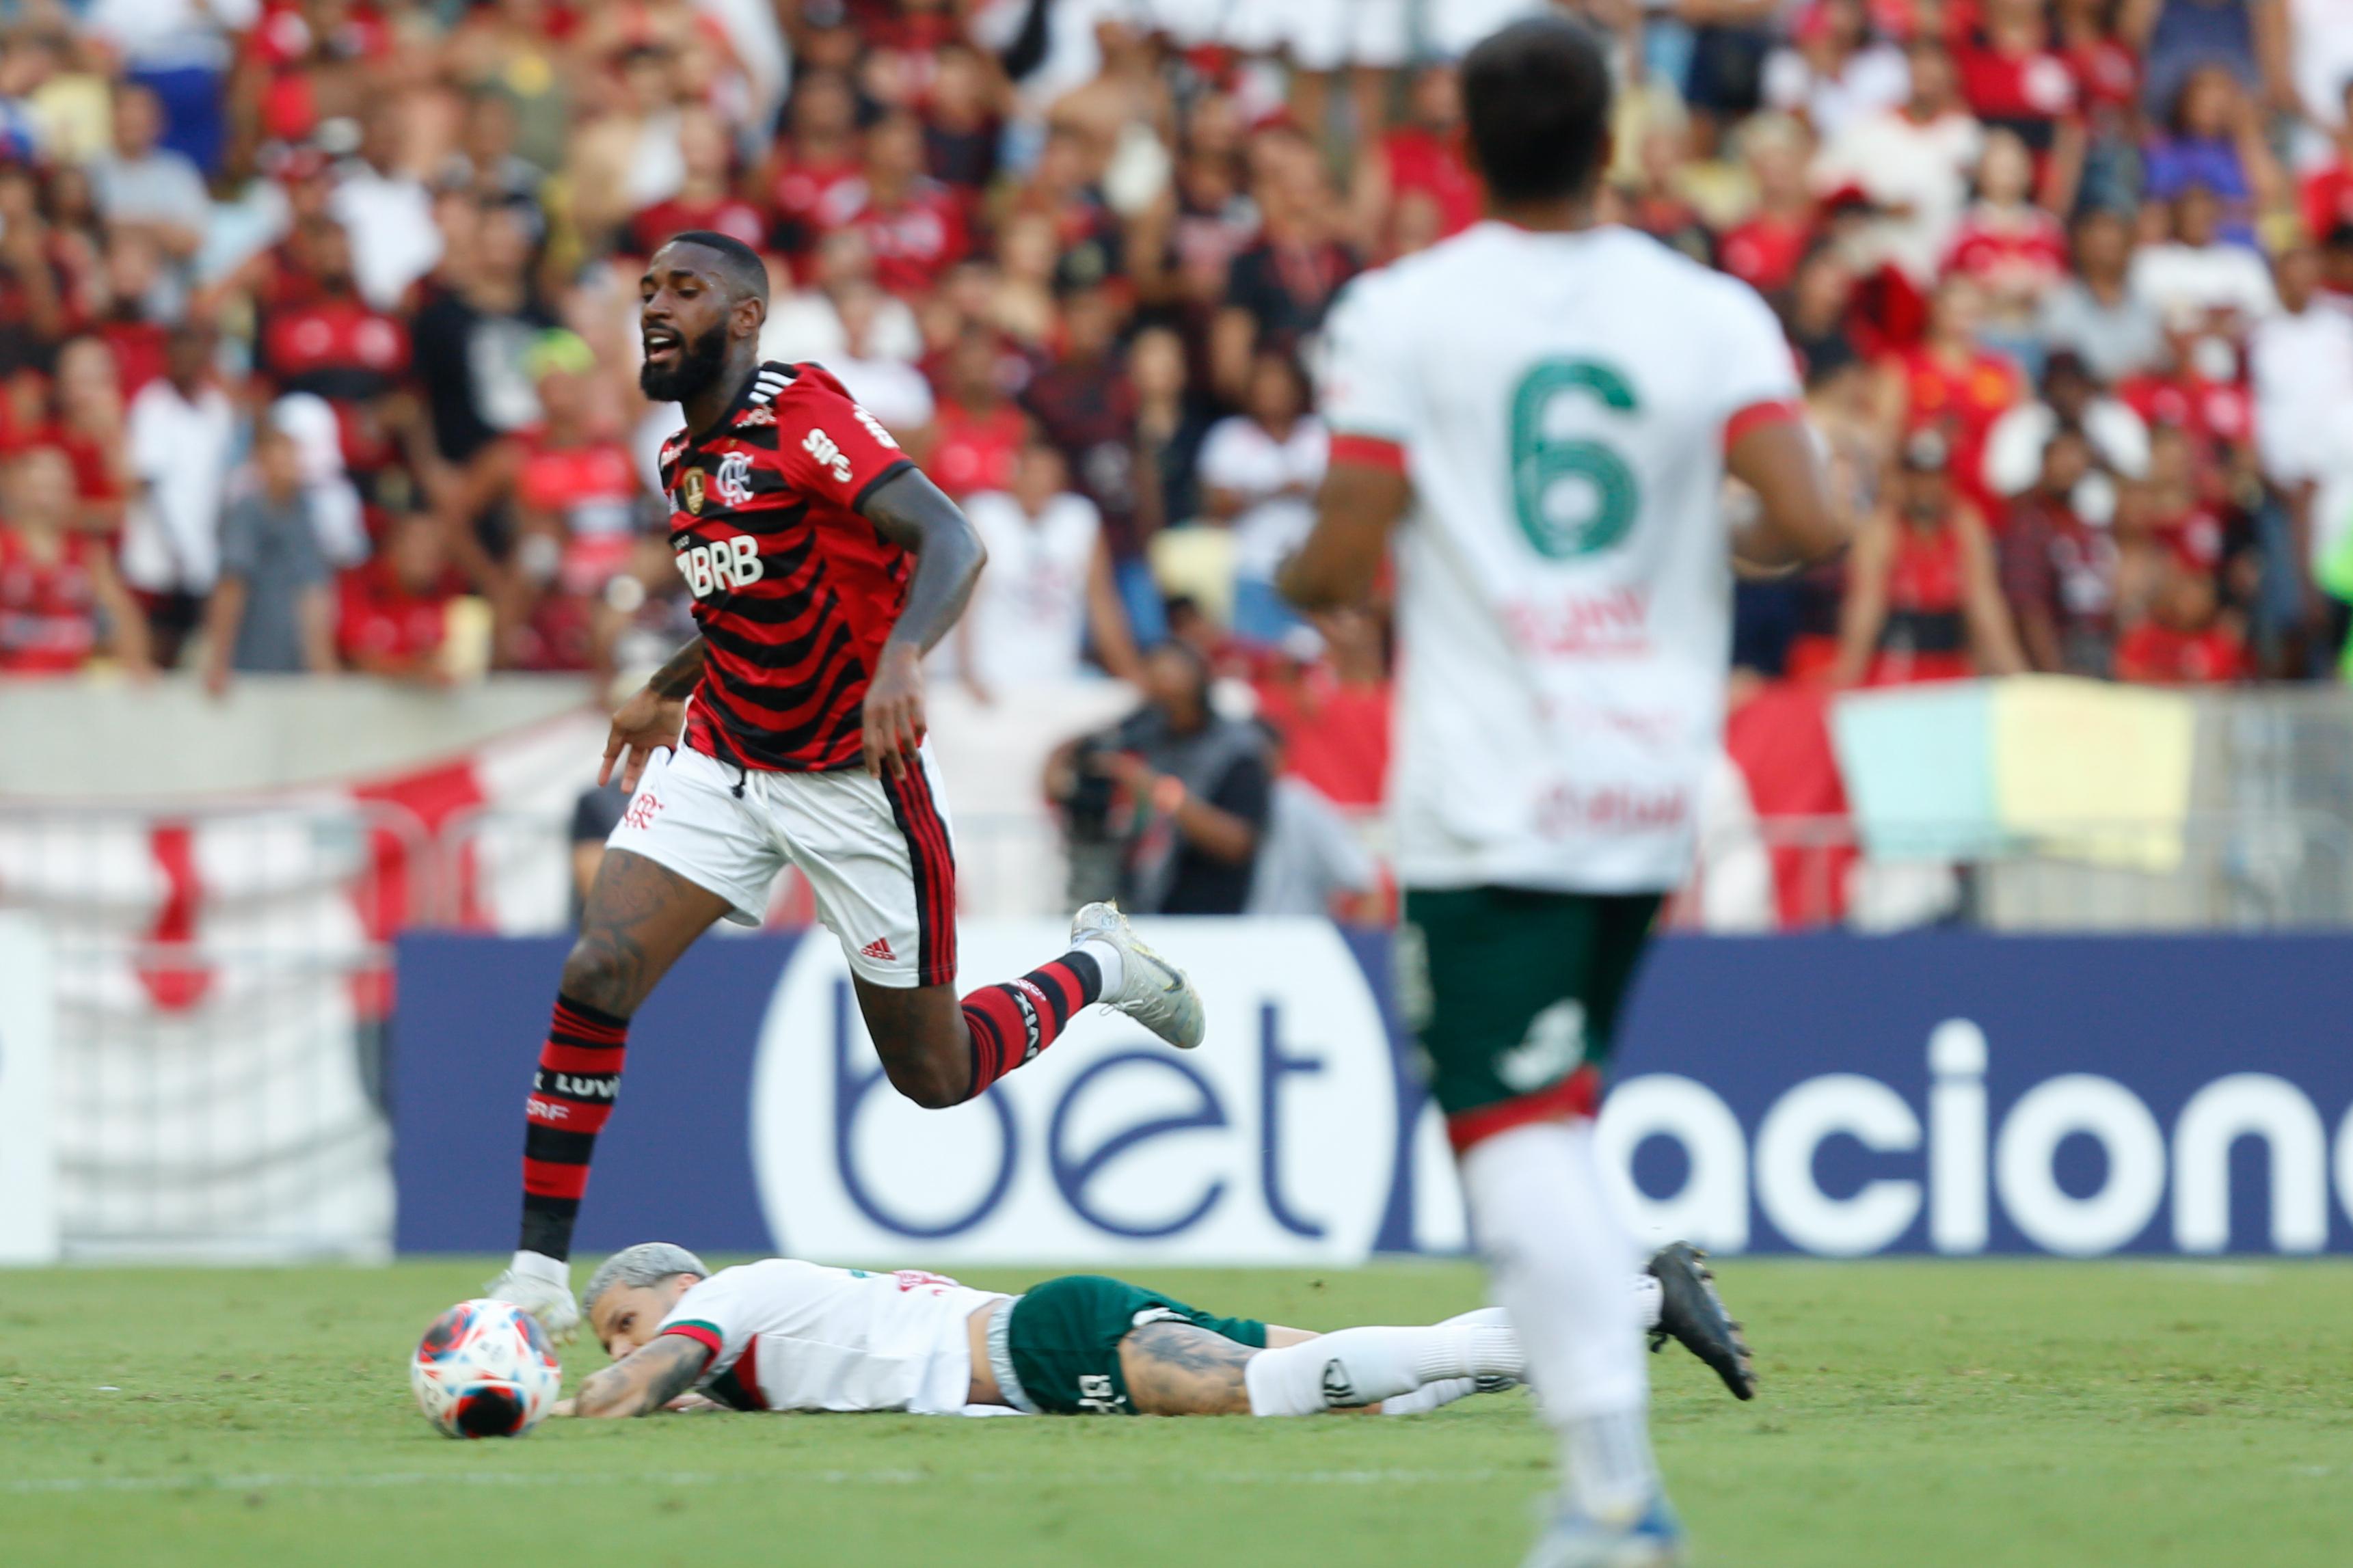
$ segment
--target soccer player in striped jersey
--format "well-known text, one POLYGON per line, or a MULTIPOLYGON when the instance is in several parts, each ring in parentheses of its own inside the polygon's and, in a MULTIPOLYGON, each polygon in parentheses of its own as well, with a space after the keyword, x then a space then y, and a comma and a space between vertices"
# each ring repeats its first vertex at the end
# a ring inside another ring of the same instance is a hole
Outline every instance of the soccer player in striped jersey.
POLYGON ((925 736, 922 660, 962 612, 986 555, 970 523, 825 370, 759 361, 767 279, 758 255, 732 237, 690 230, 652 256, 641 282, 642 390, 683 407, 688 426, 662 447, 659 476, 671 508, 671 541, 701 632, 615 714, 599 782, 617 769, 631 796, 586 901, 580 934, 565 963, 527 1115, 519 1250, 490 1292, 531 1310, 560 1342, 579 1324, 566 1260, 596 1136, 614 1109, 630 1016, 683 951, 719 919, 758 925, 774 876, 789 860, 809 881, 819 918, 842 943, 863 1018, 893 1087, 925 1108, 965 1102, 1050 1045, 1073 1015, 1092 1003, 1118 1008, 1181 1049, 1200 1042, 1202 1003, 1187 976, 1139 942, 1115 907, 1089 904, 1074 920, 1071 950, 1017 980, 957 996, 954 840, 925 736))
POLYGON ((1461 1170, 1474 1237, 1522 1342, 1543 1415, 1560 1433, 1567 1490, 1528 1568, 1647 1568, 1684 1558, 1647 1438, 1647 1384, 1621 1283, 1635 1256, 1595 1158, 1593 1122, 1613 1028, 1662 899, 1691 873, 1699 795, 1720 744, 1731 631, 1728 556, 1773 570, 1835 552, 1847 529, 1828 499, 1787 343, 1773 314, 1750 288, 1596 216, 1595 198, 1609 155, 1610 73, 1602 45, 1577 23, 1547 16, 1514 23, 1472 49, 1461 68, 1468 132, 1486 186, 1487 221, 1348 285, 1330 312, 1322 412, 1333 438, 1315 528, 1279 580, 1292 599, 1311 608, 1358 602, 1370 592, 1394 534, 1400 689, 1389 806, 1404 907, 1398 967, 1461 1170), (1757 494, 1756 518, 1732 530, 1719 497, 1727 471, 1757 494))

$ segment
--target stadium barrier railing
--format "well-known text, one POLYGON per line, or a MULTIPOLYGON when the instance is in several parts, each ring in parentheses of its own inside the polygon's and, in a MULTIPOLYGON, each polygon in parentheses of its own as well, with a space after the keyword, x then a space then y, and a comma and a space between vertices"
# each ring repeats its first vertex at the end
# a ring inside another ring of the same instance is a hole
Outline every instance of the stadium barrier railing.
POLYGON ((340 798, 316 801, 10 803, 0 809, 0 907, 29 912, 47 938, 55 1001, 51 1072, 59 1231, 69 1256, 371 1258, 387 1255, 393 1222, 385 1061, 394 984, 391 938, 438 904, 429 836, 415 815, 396 805, 340 798))

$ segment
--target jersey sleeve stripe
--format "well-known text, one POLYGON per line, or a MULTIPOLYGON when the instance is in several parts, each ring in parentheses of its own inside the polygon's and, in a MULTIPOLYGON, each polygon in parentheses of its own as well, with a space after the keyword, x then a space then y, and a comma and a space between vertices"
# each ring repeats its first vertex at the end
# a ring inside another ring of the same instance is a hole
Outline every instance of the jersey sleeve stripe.
POLYGON ((1740 439, 1754 429, 1786 420, 1802 419, 1802 411, 1794 400, 1778 399, 1750 405, 1736 411, 1728 417, 1725 425, 1724 446, 1727 451, 1740 439))
POLYGON ((722 1352, 723 1338, 715 1326, 701 1321, 686 1321, 667 1325, 659 1331, 659 1335, 682 1337, 701 1346, 704 1352, 703 1368, 707 1369, 712 1360, 722 1352))
POLYGON ((851 510, 861 512, 868 499, 881 487, 905 470, 915 467, 911 459, 902 458, 892 463, 862 486, 850 501, 851 510))
POLYGON ((1386 437, 1356 433, 1335 433, 1329 442, 1329 462, 1333 465, 1348 463, 1400 474, 1407 472, 1406 453, 1402 444, 1386 437))

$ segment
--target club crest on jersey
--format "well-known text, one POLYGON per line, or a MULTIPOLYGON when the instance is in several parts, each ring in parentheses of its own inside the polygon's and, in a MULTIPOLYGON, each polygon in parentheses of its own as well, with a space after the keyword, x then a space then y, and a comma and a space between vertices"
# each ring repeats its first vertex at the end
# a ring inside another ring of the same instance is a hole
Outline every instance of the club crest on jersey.
POLYGON ((751 485, 752 465, 749 454, 735 452, 723 456, 712 483, 721 502, 727 507, 741 508, 754 498, 751 485))
POLYGON ((700 515, 703 509, 705 499, 706 477, 701 468, 691 468, 682 477, 681 484, 681 499, 685 509, 690 514, 700 515))

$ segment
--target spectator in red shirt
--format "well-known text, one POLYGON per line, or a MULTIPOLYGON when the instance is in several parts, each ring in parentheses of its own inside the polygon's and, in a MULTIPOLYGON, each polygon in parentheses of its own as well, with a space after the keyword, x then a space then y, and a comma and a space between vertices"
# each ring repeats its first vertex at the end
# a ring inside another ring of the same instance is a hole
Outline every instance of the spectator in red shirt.
POLYGON ((2120 680, 2158 685, 2206 685, 2232 683, 2250 673, 2242 637, 2221 612, 2213 577, 2177 557, 2168 559, 2149 617, 2126 634, 2117 646, 2116 674, 2120 680))
POLYGON ((708 109, 691 105, 680 113, 678 142, 683 170, 682 184, 673 195, 638 211, 629 221, 626 247, 632 257, 647 258, 675 234, 691 229, 723 233, 757 249, 765 243, 767 226, 758 209, 734 194, 731 184, 733 151, 726 127, 708 109))
POLYGON ((109 650, 132 675, 151 674, 144 619, 114 570, 110 551, 100 539, 75 531, 73 468, 67 456, 54 446, 31 447, 10 460, 6 473, 6 516, 0 520, 0 675, 47 675, 76 672, 104 641, 109 650))
POLYGON ((2300 188, 2300 205, 2308 238, 2318 244, 2340 226, 2353 223, 2353 79, 2348 79, 2344 87, 2342 117, 2332 132, 2330 156, 2327 162, 2305 176, 2300 188))
POLYGON ((1757 187, 1757 204, 1748 219, 1725 234, 1718 254, 1718 266, 1762 292, 1775 295, 1788 286, 1818 233, 1815 204, 1807 183, 1805 134, 1795 121, 1778 116, 1754 119, 1738 133, 1740 150, 1757 187))
POLYGON ((1012 484, 1015 462, 1026 435, 1027 420, 1005 393, 1001 376, 1006 358, 995 334, 982 326, 967 326, 949 353, 935 412, 934 438, 919 459, 929 476, 950 498, 959 500, 976 491, 1008 489, 1012 484))
POLYGON ((66 279, 49 252, 47 225, 39 215, 39 190, 31 169, 20 164, 0 164, 0 374, 46 363, 47 349, 67 331, 66 279))
POLYGON ((866 134, 862 182, 854 193, 845 190, 842 197, 850 209, 841 222, 863 233, 874 258, 876 281, 889 292, 904 298, 928 292, 969 247, 963 206, 953 192, 925 173, 925 149, 921 123, 907 114, 893 114, 878 122, 866 134))
POLYGON ((753 184, 776 215, 773 244, 796 258, 807 252, 821 235, 843 225, 854 212, 860 196, 860 157, 857 135, 857 98, 847 79, 833 71, 807 70, 801 76, 788 105, 787 128, 753 184))
POLYGON ((2016 133, 2033 155, 2041 200, 2053 212, 2072 211, 2082 170, 2084 139, 2080 94, 2073 67, 2052 36, 2043 0, 1983 0, 1980 18, 1954 42, 1963 96, 1987 129, 2002 128, 2016 133))
POLYGON ((2201 476, 2249 456, 2253 439, 2253 401, 2243 378, 2242 355, 2235 341, 2207 320, 2193 319, 2169 324, 2166 332, 2167 362, 2164 367, 2126 379, 2115 387, 2115 396, 2137 412, 2149 427, 2176 426, 2189 437, 2201 476))
POLYGON ((441 662, 450 605, 462 590, 462 583, 448 564, 442 524, 428 512, 402 513, 376 555, 342 578, 337 628, 338 647, 349 667, 364 673, 433 685, 448 684, 441 662))
POLYGON ((1977 508, 1957 498, 1950 481, 1948 444, 1935 431, 1914 434, 1904 447, 1889 505, 1876 510, 1859 531, 1849 557, 1847 598, 1842 608, 1838 683, 1883 685, 2021 672, 2024 666, 1998 576, 1994 546, 1977 508))
POLYGON ((514 560, 520 598, 506 626, 509 660, 520 668, 579 671, 590 668, 594 653, 592 606, 627 565, 632 550, 643 488, 627 448, 614 436, 615 418, 600 404, 594 353, 586 342, 567 331, 543 332, 525 361, 543 410, 541 422, 512 438, 508 452, 518 533, 514 560))
POLYGON ((303 297, 264 314, 259 335, 256 369, 281 393, 308 392, 323 399, 334 409, 348 470, 362 477, 376 473, 396 458, 396 439, 405 421, 402 388, 411 365, 408 332, 400 318, 372 307, 357 293, 350 239, 343 226, 329 216, 306 220, 297 253, 316 287, 303 297))
POLYGON ((121 528, 129 488, 123 407, 113 358, 100 340, 86 336, 68 342, 58 353, 54 414, 38 377, 26 372, 10 389, 29 401, 26 415, 11 414, 0 423, 0 447, 12 453, 37 447, 52 447, 66 454, 73 471, 78 509, 76 527, 80 531, 111 537, 121 528))
POLYGON ((1956 482, 1964 496, 1989 514, 1993 505, 1980 480, 1982 450, 1991 425, 2025 394, 2025 381, 2014 363, 1982 347, 1977 336, 1981 311, 1981 290, 1974 279, 1957 273, 1941 281, 1932 301, 1927 331, 1919 344, 1882 361, 1878 398, 1883 427, 1892 432, 1939 429, 1950 445, 1956 482))
POLYGON ((1372 255, 1386 257, 1399 254, 1398 229, 1417 223, 1409 209, 1419 206, 1428 209, 1419 226, 1430 242, 1459 233, 1480 217, 1482 186, 1466 160, 1458 72, 1451 62, 1426 65, 1414 78, 1407 105, 1407 119, 1358 158, 1351 199, 1356 233, 1372 255))
POLYGON ((1391 704, 1380 621, 1364 610, 1317 613, 1310 628, 1295 628, 1257 684, 1259 716, 1286 737, 1285 772, 1306 781, 1333 804, 1347 807, 1375 807, 1382 802, 1388 761, 1391 704))
POLYGON ((2032 164, 2025 145, 2010 131, 1989 132, 1977 171, 1976 197, 1964 215, 1944 264, 1944 269, 1971 277, 1982 286, 1989 328, 2005 342, 2024 345, 2033 341, 2036 317, 2044 295, 2067 271, 2066 238, 2056 219, 2031 201, 2032 164))
POLYGON ((2111 533, 2087 526, 2073 510, 2069 499, 2092 465, 2092 446, 2079 428, 2063 426, 2049 438, 2038 483, 2014 505, 2000 547, 2001 587, 2013 613, 2028 665, 2035 671, 2107 678, 2112 668, 2119 552, 2111 533))

